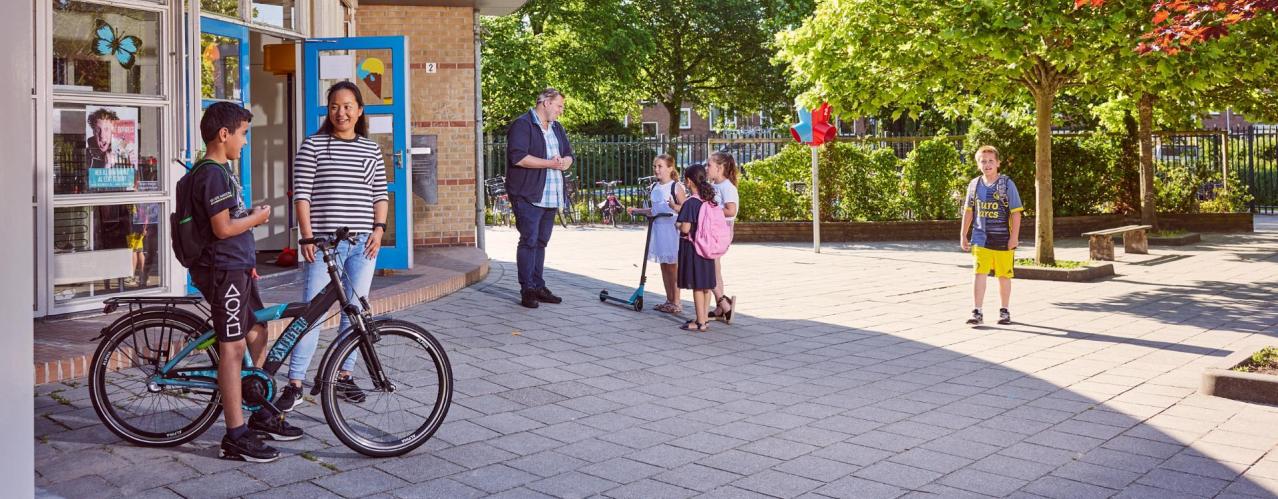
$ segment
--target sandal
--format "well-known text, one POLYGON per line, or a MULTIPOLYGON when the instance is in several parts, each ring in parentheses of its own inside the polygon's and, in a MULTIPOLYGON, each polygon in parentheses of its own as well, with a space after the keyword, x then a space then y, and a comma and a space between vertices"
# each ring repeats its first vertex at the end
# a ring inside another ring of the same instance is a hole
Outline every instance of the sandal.
POLYGON ((663 303, 654 307, 653 310, 666 313, 671 313, 671 303, 663 303))
POLYGON ((722 321, 726 324, 730 324, 735 311, 735 296, 729 297, 725 295, 725 296, 719 298, 716 302, 717 308, 725 299, 729 304, 730 308, 726 312, 722 312, 717 314, 713 313, 709 314, 711 318, 716 318, 722 321))
POLYGON ((684 323, 680 328, 682 330, 700 332, 708 332, 708 323, 702 323, 691 320, 684 323))

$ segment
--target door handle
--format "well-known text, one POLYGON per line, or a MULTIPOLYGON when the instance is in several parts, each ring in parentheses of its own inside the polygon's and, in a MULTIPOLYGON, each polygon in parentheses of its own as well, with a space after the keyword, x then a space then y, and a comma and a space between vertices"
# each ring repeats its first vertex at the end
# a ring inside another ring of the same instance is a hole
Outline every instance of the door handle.
POLYGON ((396 168, 403 169, 407 161, 406 158, 406 153, 403 149, 395 153, 395 164, 396 168))

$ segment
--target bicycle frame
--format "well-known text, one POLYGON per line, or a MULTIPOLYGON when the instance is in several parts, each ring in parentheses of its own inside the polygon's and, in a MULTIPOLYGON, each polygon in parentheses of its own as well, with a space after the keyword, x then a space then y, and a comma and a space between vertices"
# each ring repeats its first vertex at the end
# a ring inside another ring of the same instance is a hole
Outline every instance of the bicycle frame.
MULTIPOLYGON (((365 298, 359 297, 363 306, 362 312, 356 310, 348 299, 329 249, 321 248, 323 259, 328 267, 330 280, 323 290, 310 301, 275 305, 254 311, 258 323, 288 317, 294 318, 267 352, 261 371, 271 378, 279 371, 285 360, 301 338, 312 332, 334 303, 340 303, 340 312, 348 315, 351 319, 353 330, 359 333, 364 340, 360 349, 376 383, 380 386, 385 381, 380 364, 369 346, 368 337, 371 316, 365 298)), ((176 369, 177 364, 193 352, 212 347, 216 344, 215 332, 210 329, 186 345, 155 374, 151 376, 150 382, 160 386, 169 386, 217 390, 217 369, 176 369)), ((257 375, 259 371, 253 364, 251 353, 246 350, 240 378, 257 375)))

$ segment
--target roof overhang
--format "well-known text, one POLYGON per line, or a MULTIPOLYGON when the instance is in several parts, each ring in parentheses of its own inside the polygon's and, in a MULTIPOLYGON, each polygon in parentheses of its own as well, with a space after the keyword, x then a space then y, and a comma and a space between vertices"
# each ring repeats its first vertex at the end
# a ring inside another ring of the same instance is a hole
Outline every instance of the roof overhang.
POLYGON ((468 7, 476 9, 481 15, 500 16, 512 13, 524 4, 526 0, 359 0, 360 5, 385 5, 408 6, 455 7, 468 7))

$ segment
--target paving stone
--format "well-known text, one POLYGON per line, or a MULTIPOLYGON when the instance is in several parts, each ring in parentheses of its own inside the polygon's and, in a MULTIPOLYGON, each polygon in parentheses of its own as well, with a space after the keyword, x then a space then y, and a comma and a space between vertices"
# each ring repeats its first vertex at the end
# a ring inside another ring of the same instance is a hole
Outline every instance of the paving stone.
POLYGON ((665 470, 665 468, 643 463, 629 459, 619 457, 581 467, 579 471, 621 484, 626 484, 650 477, 665 470))
POLYGON ((687 489, 703 492, 709 491, 739 479, 741 475, 697 464, 689 464, 654 475, 652 479, 687 489))
POLYGON ((284 486, 272 487, 266 490, 245 496, 248 499, 295 499, 299 498, 314 499, 338 499, 342 497, 307 481, 303 481, 284 486))
POLYGON ((904 495, 907 491, 897 487, 856 477, 846 477, 816 489, 815 493, 830 497, 839 498, 892 499, 904 495))
POLYGON ((267 484, 257 480, 239 470, 231 470, 220 473, 200 477, 195 479, 169 485, 170 489, 185 497, 222 498, 242 496, 266 490, 271 487, 267 484))
POLYGON ((860 468, 859 466, 838 461, 807 455, 783 462, 777 465, 773 469, 793 475, 799 476, 827 483, 849 475, 860 468))
POLYGON ((999 475, 969 468, 960 470, 940 478, 937 483, 975 493, 997 497, 1003 497, 1009 495, 1027 484, 1025 480, 999 475))
POLYGON ((532 483, 541 479, 541 477, 501 464, 492 465, 466 471, 453 475, 447 478, 481 490, 488 494, 500 492, 532 483))
POLYGON ((944 474, 950 473, 972 463, 971 459, 951 455, 923 448, 915 448, 889 458, 893 462, 924 469, 944 474))
POLYGON ((750 475, 781 463, 781 460, 738 450, 730 450, 695 461, 696 463, 718 469, 742 475, 750 475))
POLYGON ((860 469, 853 474, 856 476, 908 489, 916 489, 942 476, 940 473, 886 461, 873 464, 860 469))
POLYGON ((1078 499, 1107 498, 1114 494, 1114 490, 1057 477, 1048 476, 1027 484, 1024 490, 1031 493, 1055 499, 1078 499))
POLYGON ((580 498, 589 497, 617 487, 617 483, 574 471, 562 474, 533 483, 527 487, 557 498, 580 498))
POLYGON ((1213 496, 1221 491, 1231 483, 1227 481, 1161 468, 1153 470, 1136 481, 1141 484, 1173 491, 1193 494, 1203 496, 1213 496))
POLYGON ((816 489, 824 485, 822 482, 771 470, 767 470, 747 476, 731 484, 737 487, 776 497, 793 497, 816 489))
POLYGON ((406 498, 416 498, 441 497, 465 499, 485 497, 485 492, 447 478, 438 478, 417 484, 399 488, 391 491, 393 497, 406 498))
POLYGON ((582 460, 553 451, 545 451, 507 461, 503 464, 544 477, 553 476, 561 473, 579 468, 587 464, 587 461, 582 460))
POLYGON ((1055 469, 1057 465, 1044 464, 1026 459, 1020 459, 998 454, 994 454, 976 461, 971 465, 971 469, 983 471, 1007 477, 1029 481, 1038 479, 1055 469))
POLYGON ((1105 467, 1080 461, 1075 461, 1065 464, 1051 473, 1054 475, 1085 483, 1097 485, 1112 489, 1121 489, 1142 476, 1140 474, 1119 469, 1105 467))
POLYGON ((365 496, 380 492, 388 491, 409 485, 409 482, 383 471, 373 468, 363 468, 356 470, 342 472, 314 480, 313 483, 342 496, 348 497, 365 496))

